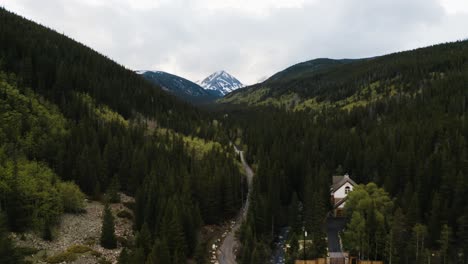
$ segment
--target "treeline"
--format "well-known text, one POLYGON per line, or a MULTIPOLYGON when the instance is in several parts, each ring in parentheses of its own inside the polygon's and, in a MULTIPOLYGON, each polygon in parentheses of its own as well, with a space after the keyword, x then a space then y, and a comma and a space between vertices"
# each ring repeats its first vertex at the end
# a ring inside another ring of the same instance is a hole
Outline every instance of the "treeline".
MULTIPOLYGON (((281 225, 294 225, 295 214, 288 213, 292 219, 285 219, 284 212, 295 212, 295 193, 304 209, 298 216, 305 219, 307 232, 320 234, 321 225, 309 226, 307 218, 310 210, 321 213, 323 222, 329 203, 329 188, 332 174, 348 172, 357 183, 375 182, 384 188, 395 200, 391 219, 400 219, 399 243, 392 253, 378 253, 387 262, 392 255, 392 263, 413 263, 415 259, 411 237, 413 228, 419 224, 427 226, 428 232, 423 248, 439 257, 443 248, 441 242, 443 231, 449 229, 451 235, 446 253, 448 262, 468 257, 468 243, 467 220, 468 205, 463 192, 468 187, 466 158, 468 130, 467 125, 467 102, 468 64, 462 57, 449 57, 444 65, 451 65, 436 78, 415 82, 400 81, 400 87, 410 86, 418 92, 388 97, 363 107, 356 107, 349 111, 333 108, 323 109, 319 112, 290 112, 274 109, 258 109, 250 112, 242 111, 232 112, 230 116, 236 116, 240 127, 245 128, 242 134, 245 143, 248 147, 248 156, 258 167, 252 207, 242 236, 245 253, 241 253, 243 263, 254 263, 251 251, 257 244, 264 250, 281 225), (313 203, 319 203, 318 207, 312 207, 313 203)), ((453 48, 454 54, 467 44, 455 43, 437 49, 453 48)), ((440 58, 435 54, 434 61, 440 58)))

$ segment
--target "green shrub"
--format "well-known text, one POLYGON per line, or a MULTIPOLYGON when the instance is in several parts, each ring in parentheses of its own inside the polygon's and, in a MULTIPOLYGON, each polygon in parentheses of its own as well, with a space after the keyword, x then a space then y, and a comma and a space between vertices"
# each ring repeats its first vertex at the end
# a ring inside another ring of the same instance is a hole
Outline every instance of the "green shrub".
POLYGON ((96 238, 92 237, 88 237, 84 240, 84 244, 88 246, 91 246, 95 244, 96 242, 96 238))
POLYGON ((98 261, 99 264, 112 264, 112 262, 107 260, 104 258, 100 258, 98 261))
POLYGON ((135 207, 136 203, 134 202, 123 202, 123 205, 129 209, 133 211, 135 210, 135 207))
POLYGON ((65 251, 66 252, 59 253, 55 255, 48 257, 46 260, 47 263, 51 263, 53 264, 65 262, 71 262, 76 260, 77 259, 77 255, 76 254, 71 252, 65 251))
POLYGON ((120 236, 117 236, 116 239, 119 244, 123 247, 128 247, 132 246, 131 241, 130 241, 124 237, 120 236))
POLYGON ((125 218, 131 220, 133 219, 133 217, 132 213, 128 212, 130 211, 124 210, 122 210, 117 213, 117 217, 121 218, 125 218))
POLYGON ((56 184, 59 180, 57 175, 46 165, 38 162, 29 161, 23 158, 13 161, 9 161, 0 164, 0 193, 9 198, 4 208, 7 212, 7 222, 10 230, 16 232, 23 232, 30 228, 40 232, 44 230, 44 224, 46 221, 49 227, 58 223, 60 215, 63 213, 63 208, 61 198, 56 184))
POLYGON ((17 252, 22 256, 28 256, 36 254, 39 250, 35 248, 31 247, 16 247, 17 252))
POLYGON ((76 184, 71 182, 61 182, 63 183, 59 183, 59 190, 63 204, 63 205, 65 212, 74 213, 79 213, 84 211, 85 203, 84 205, 85 196, 76 184))
POLYGON ((73 253, 80 254, 88 252, 93 250, 89 247, 84 245, 71 245, 67 250, 68 252, 73 253))

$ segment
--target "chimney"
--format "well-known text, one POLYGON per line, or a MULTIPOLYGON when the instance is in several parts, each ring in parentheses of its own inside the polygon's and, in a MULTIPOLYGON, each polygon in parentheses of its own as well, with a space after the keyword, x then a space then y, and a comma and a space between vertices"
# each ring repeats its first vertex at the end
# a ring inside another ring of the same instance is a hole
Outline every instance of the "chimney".
POLYGON ((349 174, 347 172, 344 176, 344 178, 349 178, 349 174))

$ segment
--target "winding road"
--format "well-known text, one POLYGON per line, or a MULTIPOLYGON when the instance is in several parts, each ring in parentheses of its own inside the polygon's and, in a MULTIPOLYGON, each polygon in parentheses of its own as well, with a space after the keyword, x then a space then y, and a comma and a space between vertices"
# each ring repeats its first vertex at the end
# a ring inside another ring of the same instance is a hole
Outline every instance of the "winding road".
POLYGON ((248 192, 246 202, 240 212, 235 222, 223 241, 217 252, 218 260, 220 264, 236 264, 235 250, 238 248, 238 242, 235 236, 235 234, 240 227, 242 222, 246 218, 249 206, 250 195, 252 186, 253 172, 252 170, 245 160, 243 153, 244 152, 240 150, 235 146, 234 146, 236 153, 240 154, 241 161, 245 170, 247 178, 248 188, 248 192))

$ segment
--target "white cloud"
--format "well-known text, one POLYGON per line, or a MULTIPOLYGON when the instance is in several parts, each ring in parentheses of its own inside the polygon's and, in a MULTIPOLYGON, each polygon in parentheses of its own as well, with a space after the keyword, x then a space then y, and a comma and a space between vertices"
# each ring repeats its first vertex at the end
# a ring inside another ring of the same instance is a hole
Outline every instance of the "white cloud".
POLYGON ((449 13, 468 13, 468 1, 466 0, 441 0, 441 3, 445 10, 449 13))
POLYGON ((246 83, 252 83, 298 62, 318 57, 347 58, 366 57, 448 41, 466 38, 467 34, 465 27, 468 23, 468 1, 464 0, 329 0, 325 1, 313 0, 142 0, 52 0, 45 1, 29 0, 2 0, 2 5, 12 11, 66 34, 108 56, 132 69, 150 69, 167 71, 194 80, 202 79, 216 70, 225 69, 246 83))
POLYGON ((301 8, 307 2, 312 2, 312 0, 258 0, 254 1, 250 0, 199 0, 201 1, 196 1, 194 5, 200 10, 209 10, 216 11, 221 9, 228 10, 234 10, 249 13, 255 15, 268 15, 271 11, 275 9, 290 8, 301 8))

